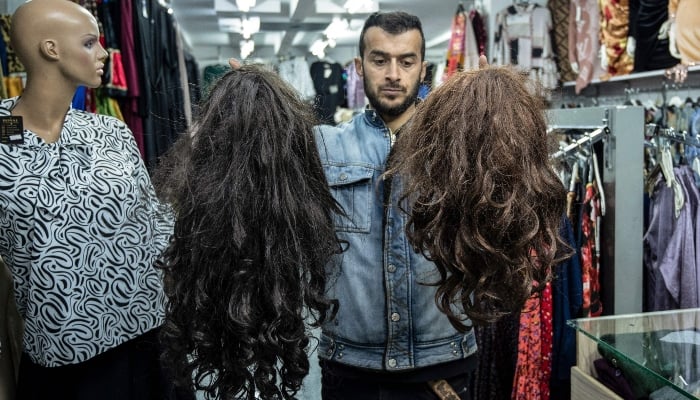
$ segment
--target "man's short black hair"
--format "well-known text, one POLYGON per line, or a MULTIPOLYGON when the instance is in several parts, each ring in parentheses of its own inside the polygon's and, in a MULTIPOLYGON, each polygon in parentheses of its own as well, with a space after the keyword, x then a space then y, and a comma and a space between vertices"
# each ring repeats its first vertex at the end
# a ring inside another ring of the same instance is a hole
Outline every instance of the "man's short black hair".
POLYGON ((376 12, 369 16, 365 22, 359 40, 359 45, 360 57, 364 58, 365 42, 364 44, 365 32, 372 27, 378 27, 390 34, 397 35, 414 29, 418 30, 421 36, 421 61, 425 61, 425 39, 420 19, 417 16, 400 11, 395 11, 391 12, 376 12))

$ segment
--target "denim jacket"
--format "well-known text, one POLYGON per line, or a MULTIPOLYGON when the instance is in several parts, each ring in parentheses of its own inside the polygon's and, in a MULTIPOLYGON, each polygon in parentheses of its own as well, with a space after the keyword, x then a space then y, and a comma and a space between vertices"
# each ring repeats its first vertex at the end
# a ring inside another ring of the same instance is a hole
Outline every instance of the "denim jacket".
POLYGON ((391 206, 384 210, 384 182, 379 178, 385 169, 391 146, 390 131, 374 111, 369 109, 338 127, 322 126, 316 130, 316 138, 322 163, 332 194, 344 209, 346 216, 336 215, 334 220, 339 238, 345 242, 346 250, 340 255, 337 263, 329 265, 328 297, 339 300, 337 316, 324 324, 318 353, 320 358, 362 368, 399 372, 466 358, 476 352, 476 342, 473 330, 463 333, 456 331, 435 304, 436 287, 424 284, 438 281, 439 275, 436 267, 409 244, 404 229, 408 216, 396 206, 400 191, 400 182, 394 177, 391 187, 391 206))

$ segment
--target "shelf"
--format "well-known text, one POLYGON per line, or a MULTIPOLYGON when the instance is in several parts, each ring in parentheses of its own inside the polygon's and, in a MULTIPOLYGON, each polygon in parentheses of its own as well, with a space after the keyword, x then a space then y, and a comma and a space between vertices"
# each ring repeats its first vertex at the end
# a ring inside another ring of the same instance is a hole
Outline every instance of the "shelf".
POLYGON ((671 390, 685 398, 696 399, 700 392, 700 309, 679 310, 577 319, 567 323, 595 342, 598 352, 607 354, 607 359, 612 360, 620 368, 637 395, 647 396, 656 390, 671 390))
MULTIPOLYGON (((645 79, 648 78, 661 77, 665 77, 665 69, 660 69, 662 70, 657 70, 634 73, 623 75, 614 76, 607 80, 603 80, 597 79, 592 80, 589 85, 599 84, 603 83, 614 82, 621 82, 645 79)), ((688 68, 688 73, 696 72, 700 71, 700 65, 696 65, 688 68)), ((563 87, 574 87, 576 83, 575 81, 567 81, 562 84, 563 87)))

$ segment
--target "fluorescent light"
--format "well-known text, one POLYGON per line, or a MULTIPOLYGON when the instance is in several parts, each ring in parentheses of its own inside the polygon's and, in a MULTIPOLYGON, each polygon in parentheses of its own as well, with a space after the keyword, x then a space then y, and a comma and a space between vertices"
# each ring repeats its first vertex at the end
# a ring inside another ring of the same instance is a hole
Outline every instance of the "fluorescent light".
POLYGON ((242 59, 246 59, 254 50, 254 41, 252 40, 244 40, 239 42, 240 50, 240 54, 242 59))
POLYGON ((236 0, 236 5, 241 12, 247 12, 256 5, 256 0, 236 0))
POLYGON ((344 6, 348 13, 352 14, 357 13, 370 13, 378 11, 379 9, 378 1, 374 0, 348 0, 344 6))
POLYGON ((331 23, 327 27, 324 31, 325 36, 330 39, 336 39, 346 34, 349 29, 349 23, 346 19, 342 19, 337 17, 334 17, 331 23))
POLYGON ((317 39, 310 47, 309 49, 311 53, 315 56, 319 58, 324 58, 325 56, 325 48, 326 48, 328 44, 329 43, 320 39, 317 39))

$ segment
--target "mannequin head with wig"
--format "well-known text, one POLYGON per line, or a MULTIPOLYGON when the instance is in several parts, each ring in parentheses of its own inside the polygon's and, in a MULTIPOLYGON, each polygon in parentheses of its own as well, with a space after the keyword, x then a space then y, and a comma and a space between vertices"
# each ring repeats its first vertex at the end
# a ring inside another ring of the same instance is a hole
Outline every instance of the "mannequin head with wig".
POLYGON ((309 334, 305 322, 321 323, 333 305, 324 296, 325 266, 340 249, 332 224, 332 213, 338 210, 327 186, 313 137, 314 111, 275 73, 256 66, 243 66, 226 74, 213 86, 201 107, 192 132, 182 138, 162 161, 155 179, 160 194, 173 205, 177 214, 174 235, 161 263, 168 302, 163 334, 166 362, 173 367, 181 384, 193 386, 216 398, 253 398, 256 391, 261 398, 293 398, 308 370, 309 334))
POLYGON ((565 206, 565 190, 549 163, 543 96, 538 91, 538 86, 524 74, 509 67, 488 67, 483 69, 457 73, 427 96, 409 125, 398 138, 387 176, 404 175, 404 207, 409 214, 408 235, 413 246, 435 262, 440 273, 436 298, 438 306, 458 329, 468 329, 467 323, 454 306, 458 305, 473 322, 480 323, 494 321, 502 315, 520 310, 527 299, 550 279, 550 268, 567 250, 558 233, 565 206))

